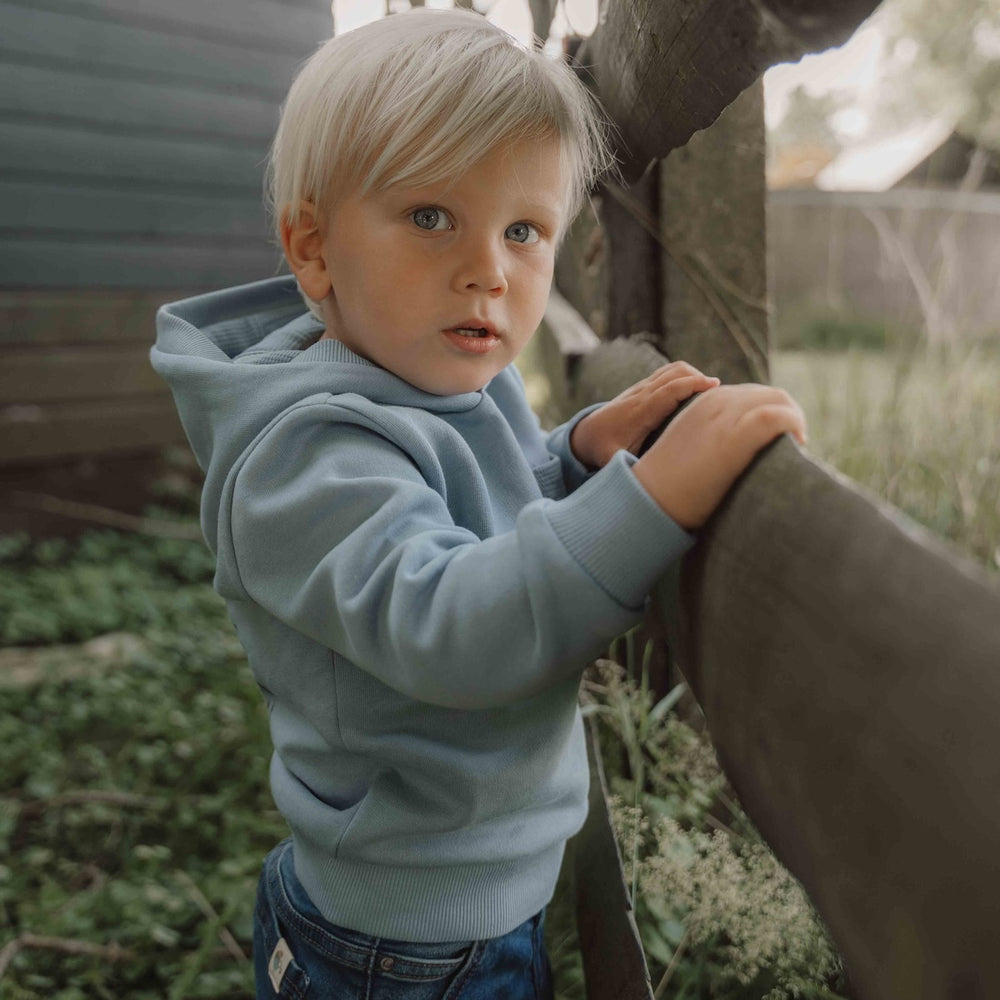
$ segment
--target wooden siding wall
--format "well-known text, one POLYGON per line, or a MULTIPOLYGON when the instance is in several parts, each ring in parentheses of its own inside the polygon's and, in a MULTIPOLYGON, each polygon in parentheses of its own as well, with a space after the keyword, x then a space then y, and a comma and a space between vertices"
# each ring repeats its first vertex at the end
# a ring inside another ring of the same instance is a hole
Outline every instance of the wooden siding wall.
POLYGON ((179 440, 181 433, 168 393, 147 365, 156 305, 177 296, 269 276, 277 271, 280 258, 270 241, 261 201, 264 161, 283 98, 299 64, 332 32, 329 0, 0 0, 0 464, 135 450, 179 440))

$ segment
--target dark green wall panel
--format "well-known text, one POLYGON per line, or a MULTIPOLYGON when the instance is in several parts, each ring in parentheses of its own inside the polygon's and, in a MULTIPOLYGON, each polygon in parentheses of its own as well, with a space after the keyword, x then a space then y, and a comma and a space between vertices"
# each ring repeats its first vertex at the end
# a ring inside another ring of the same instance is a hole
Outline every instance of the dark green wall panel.
POLYGON ((35 119, 63 122, 93 123, 106 127, 112 125, 120 131, 138 131, 143 134, 167 134, 228 136, 267 143, 277 123, 279 102, 188 87, 166 86, 159 82, 121 81, 81 72, 8 63, 0 64, 0 118, 35 119))
POLYGON ((205 139, 108 133, 80 124, 72 127, 38 121, 0 122, 0 181, 43 180, 51 185, 78 184, 111 186, 116 190, 135 188, 166 188, 183 192, 200 191, 243 195, 248 202, 260 203, 263 161, 267 150, 267 143, 246 143, 231 139, 205 139))
POLYGON ((62 239, 12 238, 0 236, 0 274, 8 287, 66 288, 151 288, 173 286, 194 289, 220 287, 271 276, 277 273, 278 254, 263 239, 254 247, 249 241, 179 242, 163 239, 140 241, 112 237, 100 242, 72 242, 62 239))
POLYGON ((275 273, 277 259, 261 204, 264 164, 283 96, 299 64, 331 33, 330 0, 0 0, 0 289, 201 288, 253 280, 275 273))
POLYGON ((236 237, 257 243, 268 234, 265 214, 258 201, 217 197, 193 197, 167 192, 122 192, 111 189, 92 189, 25 182, 0 185, 0 235, 36 232, 94 234, 128 234, 149 236, 236 237))
POLYGON ((70 13, 39 8, 4 5, 2 14, 3 30, 0 47, 4 60, 40 65, 79 66, 111 76, 142 81, 160 80, 188 87, 195 85, 241 92, 274 101, 281 101, 300 61, 290 55, 265 60, 259 51, 182 35, 170 35, 148 28, 101 20, 77 11, 70 13))
POLYGON ((4 6, 20 6, 89 16, 101 21, 147 27, 167 35, 186 35, 235 46, 255 48, 267 59, 276 54, 293 55, 310 52, 317 41, 331 33, 330 3, 326 2, 304 3, 289 3, 272 0, 137 0, 20 0, 4 0, 4 6))

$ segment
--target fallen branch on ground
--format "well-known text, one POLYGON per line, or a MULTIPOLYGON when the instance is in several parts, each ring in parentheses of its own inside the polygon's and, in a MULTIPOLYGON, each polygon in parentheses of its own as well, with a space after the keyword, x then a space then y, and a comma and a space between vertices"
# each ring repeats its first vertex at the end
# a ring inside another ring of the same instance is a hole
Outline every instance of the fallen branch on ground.
POLYGON ((6 944, 0 951, 0 978, 2 978, 10 964, 19 952, 25 949, 39 949, 55 951, 65 954, 90 956, 113 962, 126 961, 135 958, 135 953, 115 943, 105 945, 73 939, 49 937, 26 932, 6 944))
POLYGON ((45 494, 20 491, 14 491, 5 495, 2 500, 18 508, 37 510, 139 534, 182 540, 201 541, 203 537, 198 527, 187 523, 132 515, 101 506, 63 499, 45 494))

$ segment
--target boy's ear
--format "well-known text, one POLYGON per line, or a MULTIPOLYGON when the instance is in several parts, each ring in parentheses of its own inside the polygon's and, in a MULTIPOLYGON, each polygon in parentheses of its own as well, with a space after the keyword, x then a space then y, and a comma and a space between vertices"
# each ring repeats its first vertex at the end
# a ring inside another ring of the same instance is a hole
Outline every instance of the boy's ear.
POLYGON ((282 217, 281 236, 284 253, 292 272, 296 277, 302 291, 311 299, 318 302, 326 298, 332 288, 332 281, 326 265, 323 237, 318 227, 314 204, 301 201, 297 218, 293 222, 291 209, 287 207, 282 217))

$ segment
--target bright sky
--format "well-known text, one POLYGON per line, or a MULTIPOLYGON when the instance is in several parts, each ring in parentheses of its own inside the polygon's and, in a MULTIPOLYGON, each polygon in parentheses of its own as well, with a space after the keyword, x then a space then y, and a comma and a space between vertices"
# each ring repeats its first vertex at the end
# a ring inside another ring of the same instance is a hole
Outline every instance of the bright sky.
POLYGON ((906 39, 896 43, 894 53, 889 53, 880 9, 860 27, 844 46, 805 57, 796 64, 779 64, 764 74, 765 112, 769 128, 778 125, 784 115, 790 94, 799 85, 815 97, 831 91, 843 92, 850 103, 830 118, 843 146, 841 154, 817 175, 815 182, 818 187, 834 190, 858 190, 879 191, 890 187, 941 144, 953 130, 954 120, 944 115, 914 120, 895 134, 868 133, 871 114, 875 109, 880 86, 891 60, 906 61, 914 56, 914 51, 908 51, 906 39))
POLYGON ((831 91, 845 90, 854 95, 856 107, 854 112, 859 118, 839 124, 846 131, 862 131, 864 108, 874 99, 880 78, 885 43, 883 30, 877 18, 872 18, 858 29, 849 41, 840 47, 804 57, 797 63, 785 63, 772 67, 764 75, 766 117, 770 127, 776 126, 784 115, 789 96, 796 87, 802 86, 814 97, 831 91))

